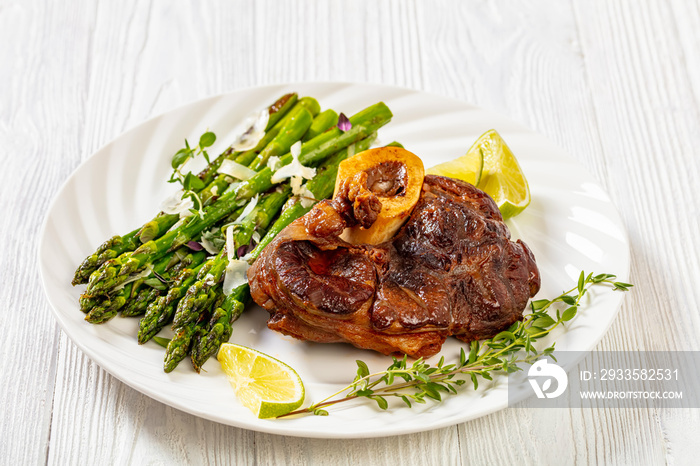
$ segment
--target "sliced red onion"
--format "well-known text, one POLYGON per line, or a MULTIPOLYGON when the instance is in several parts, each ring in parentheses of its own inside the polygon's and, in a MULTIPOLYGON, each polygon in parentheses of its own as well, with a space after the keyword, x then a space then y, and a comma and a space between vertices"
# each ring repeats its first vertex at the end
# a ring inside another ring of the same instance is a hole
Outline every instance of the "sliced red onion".
POLYGON ((189 241, 186 245, 187 245, 187 247, 194 251, 201 251, 203 248, 203 246, 199 243, 195 241, 189 241))
POLYGON ((255 240, 251 240, 249 244, 240 246, 237 251, 236 254, 238 258, 241 258, 245 256, 251 251, 255 248, 256 244, 255 240))
POLYGON ((248 245, 243 245, 239 247, 236 252, 237 257, 241 257, 245 255, 246 254, 248 249, 248 245))
POLYGON ((352 125, 348 118, 344 113, 340 113, 339 115, 337 127, 343 132, 345 132, 351 129, 352 125))

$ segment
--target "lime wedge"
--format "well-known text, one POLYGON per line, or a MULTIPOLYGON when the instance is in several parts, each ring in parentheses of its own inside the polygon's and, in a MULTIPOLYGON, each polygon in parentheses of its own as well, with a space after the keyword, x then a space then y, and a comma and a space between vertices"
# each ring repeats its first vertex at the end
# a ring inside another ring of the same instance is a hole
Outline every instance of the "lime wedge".
POLYGON ((469 151, 473 151, 475 146, 479 147, 483 153, 483 166, 481 178, 476 186, 491 196, 498 206, 504 218, 509 218, 519 214, 529 205, 531 198, 528 183, 514 155, 501 136, 493 129, 483 134, 469 151))
POLYGON ((455 159, 432 167, 426 170, 426 174, 438 175, 462 180, 477 186, 482 176, 483 163, 484 159, 484 154, 480 147, 474 144, 464 156, 455 159))
POLYGON ((224 371, 240 402, 260 418, 273 418, 290 412, 300 407, 304 400, 305 394, 304 386, 298 374, 288 365, 270 356, 250 348, 233 344, 223 343, 217 357, 224 371))

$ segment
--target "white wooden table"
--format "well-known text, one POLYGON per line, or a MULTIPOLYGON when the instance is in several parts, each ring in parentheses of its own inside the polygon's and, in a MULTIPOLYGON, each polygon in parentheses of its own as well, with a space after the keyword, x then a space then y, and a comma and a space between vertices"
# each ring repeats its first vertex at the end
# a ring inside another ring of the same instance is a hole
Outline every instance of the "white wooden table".
POLYGON ((696 464, 700 410, 506 410, 462 425, 410 436, 352 441, 311 440, 256 433, 199 419, 156 402, 109 376, 75 347, 54 322, 39 282, 36 260, 37 234, 49 202, 68 175, 97 148, 147 118, 199 98, 247 86, 289 81, 336 80, 397 84, 460 99, 506 114, 552 139, 583 163, 608 191, 628 227, 632 248, 631 291, 617 320, 600 345, 600 349, 699 350, 700 208, 698 194, 700 131, 700 4, 696 1, 377 1, 70 1, 0 0, 0 237, 2 241, 0 303, 0 464, 198 464, 202 463, 291 464, 370 464, 661 463, 696 464))

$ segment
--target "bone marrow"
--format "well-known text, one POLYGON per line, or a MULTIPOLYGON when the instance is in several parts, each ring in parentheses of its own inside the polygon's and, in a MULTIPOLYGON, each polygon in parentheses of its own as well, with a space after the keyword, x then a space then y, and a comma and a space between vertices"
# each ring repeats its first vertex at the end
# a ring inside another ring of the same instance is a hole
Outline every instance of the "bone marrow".
POLYGON ((420 158, 405 149, 397 147, 381 147, 359 153, 342 162, 339 167, 334 195, 335 199, 340 195, 352 197, 354 206, 364 210, 357 218, 357 224, 349 226, 340 237, 351 244, 379 244, 389 240, 407 220, 420 195, 424 177, 424 167, 420 158))

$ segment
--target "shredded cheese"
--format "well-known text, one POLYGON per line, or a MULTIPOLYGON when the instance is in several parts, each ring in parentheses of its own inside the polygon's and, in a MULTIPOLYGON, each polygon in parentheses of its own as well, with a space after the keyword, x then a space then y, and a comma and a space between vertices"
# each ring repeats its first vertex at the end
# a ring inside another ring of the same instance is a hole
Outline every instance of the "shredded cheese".
POLYGON ((271 178, 271 182, 274 184, 278 183, 288 178, 295 176, 299 176, 305 179, 310 179, 314 177, 316 173, 316 169, 311 167, 307 167, 301 164, 299 157, 301 153, 301 142, 297 142, 289 149, 293 159, 291 163, 278 169, 271 178))
POLYGON ((250 178, 256 174, 255 171, 243 165, 228 159, 222 161, 221 165, 217 171, 220 173, 227 175, 240 180, 246 180, 250 178))
POLYGON ((200 240, 200 243, 207 252, 214 255, 219 253, 217 252, 221 251, 214 245, 215 244, 203 235, 202 236, 200 240))
POLYGON ((277 156, 270 156, 268 160, 267 165, 271 170, 275 171, 277 168, 280 161, 280 158, 277 156))
POLYGON ((231 223, 235 224, 241 224, 246 217, 251 213, 258 203, 259 195, 252 198, 242 212, 234 222, 231 223))
POLYGON ((226 239, 227 257, 229 262, 235 258, 235 248, 233 236, 233 227, 229 226, 226 230, 226 239))
MULTIPOLYGON (((222 194, 222 196, 238 188, 238 186, 242 183, 239 181, 234 181, 232 178, 228 187, 222 194)), ((229 178, 231 177, 226 177, 229 178)))
POLYGON ((303 178, 299 176, 293 176, 290 181, 290 186, 291 186, 293 195, 298 197, 303 207, 306 208, 311 206, 317 202, 312 192, 307 188, 306 184, 302 185, 303 178))
MULTIPOLYGON (((246 283, 247 283, 247 272, 249 265, 247 261, 242 259, 232 259, 229 253, 229 262, 226 268, 223 286, 223 293, 228 296, 233 290, 246 283)), ((227 247, 227 252, 231 250, 227 247)))
POLYGON ((241 126, 245 129, 237 134, 231 146, 234 151, 245 151, 255 148, 262 138, 264 137, 266 128, 269 120, 269 108, 264 109, 248 115, 241 126))
POLYGON ((181 198, 184 193, 184 190, 179 190, 164 200, 161 206, 161 210, 167 214, 178 214, 182 216, 190 216, 192 213, 188 211, 194 208, 194 204, 191 198, 189 197, 182 199, 181 198))
POLYGON ((293 195, 299 195, 301 191, 302 181, 303 183, 303 178, 300 176, 292 176, 290 180, 290 184, 292 191, 293 195))
POLYGON ((152 273, 152 269, 150 267, 146 267, 145 269, 138 273, 130 276, 125 282, 114 288, 114 291, 118 291, 125 287, 128 284, 147 277, 152 273))
POLYGON ((168 232, 176 230, 182 226, 187 220, 187 218, 182 216, 180 216, 180 218, 168 231, 168 232))
POLYGON ((316 203, 317 201, 315 198, 313 193, 308 189, 306 185, 304 185, 301 190, 299 194, 300 201, 303 207, 306 208, 310 207, 316 203))
MULTIPOLYGON (((233 227, 229 226, 226 230, 226 248, 228 263, 225 273, 223 287, 224 294, 228 296, 233 290, 247 282, 247 271, 249 265, 245 257, 240 259, 236 259, 236 254, 233 233, 233 227)), ((257 196, 249 204, 249 205, 257 203, 257 196)))

